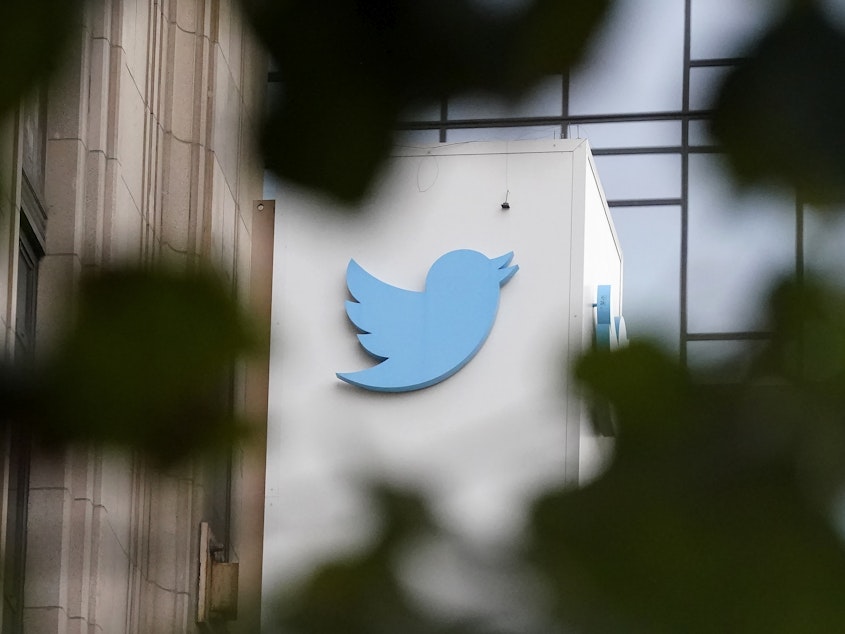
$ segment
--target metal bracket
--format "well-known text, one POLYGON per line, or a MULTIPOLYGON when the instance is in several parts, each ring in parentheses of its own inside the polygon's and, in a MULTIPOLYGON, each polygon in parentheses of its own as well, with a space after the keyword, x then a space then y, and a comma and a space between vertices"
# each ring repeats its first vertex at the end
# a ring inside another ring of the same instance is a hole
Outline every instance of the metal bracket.
POLYGON ((197 622, 204 623, 214 620, 222 620, 229 621, 237 619, 238 582, 239 563, 223 562, 225 555, 223 545, 215 539, 207 522, 201 522, 200 527, 198 594, 197 611, 197 622))

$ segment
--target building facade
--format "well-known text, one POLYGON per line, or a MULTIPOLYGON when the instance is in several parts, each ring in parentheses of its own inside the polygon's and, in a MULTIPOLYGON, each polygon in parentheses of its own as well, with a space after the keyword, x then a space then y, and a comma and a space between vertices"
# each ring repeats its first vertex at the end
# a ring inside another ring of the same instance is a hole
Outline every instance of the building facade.
MULTIPOLYGON (((161 261, 186 269, 202 261, 215 265, 245 305, 261 290, 251 283, 263 256, 260 224, 270 211, 256 202, 261 196, 263 170, 252 142, 257 113, 262 109, 267 78, 263 55, 229 0, 100 0, 88 3, 73 33, 61 74, 30 96, 0 127, 0 271, 0 348, 8 362, 44 351, 70 314, 78 278, 87 270, 119 264, 143 265, 161 261)), ((75 446, 56 455, 32 446, 24 432, 3 439, 0 520, 3 568, 2 632, 135 632, 256 631, 249 596, 259 583, 261 496, 250 478, 263 479, 263 451, 253 460, 249 448, 237 448, 230 459, 213 465, 196 458, 164 472, 151 466, 143 456, 91 446, 75 446), (237 621, 197 624, 200 527, 205 521, 224 550, 222 559, 239 563, 242 598, 237 621)), ((249 368, 237 370, 230 389, 235 410, 248 414, 245 394, 256 386, 249 368)))

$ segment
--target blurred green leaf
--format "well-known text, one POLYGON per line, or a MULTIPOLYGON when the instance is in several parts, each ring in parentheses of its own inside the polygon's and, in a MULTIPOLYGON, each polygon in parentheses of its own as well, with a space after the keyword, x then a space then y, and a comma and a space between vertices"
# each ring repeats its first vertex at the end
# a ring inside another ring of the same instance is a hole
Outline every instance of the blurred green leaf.
MULTIPOLYGON (((617 427, 616 455, 607 473, 583 489, 550 491, 534 505, 525 549, 526 563, 548 583, 550 619, 548 631, 650 634, 685 632, 810 633, 839 631, 845 621, 845 556, 838 514, 845 480, 845 295, 810 278, 777 286, 770 301, 772 336, 741 383, 721 386, 698 383, 675 360, 651 346, 636 343, 617 353, 593 352, 578 364, 577 375, 594 397, 612 406, 617 427)), ((389 151, 398 119, 411 106, 433 102, 460 91, 479 90, 513 98, 542 76, 567 70, 580 56, 612 0, 534 0, 513 14, 490 13, 471 0, 404 2, 385 0, 240 0, 256 30, 278 64, 283 90, 267 116, 262 144, 268 166, 285 178, 354 202, 364 195, 389 151)), ((210 273, 126 270, 106 271, 84 280, 72 328, 42 367, 0 369, 0 422, 24 426, 49 445, 92 440, 137 448, 166 463, 207 447, 226 447, 240 432, 228 394, 235 362, 254 347, 253 335, 228 289, 210 273)), ((713 130, 742 183, 772 183, 797 188, 803 201, 826 204, 845 201, 845 89, 838 74, 845 65, 845 34, 812 2, 795 1, 724 82, 717 99, 713 130)), ((484 623, 442 618, 423 609, 399 576, 396 560, 422 536, 442 534, 420 497, 380 487, 374 492, 385 523, 366 551, 320 568, 280 610, 278 624, 301 634, 361 633, 452 634, 486 631, 484 623)), ((27 90, 54 72, 84 4, 79 0, 10 0, 0 7, 4 77, 0 113, 14 107, 27 90)))
MULTIPOLYGON (((612 0, 591 1, 587 0, 535 0, 522 17, 513 25, 509 37, 512 41, 508 55, 511 80, 516 87, 525 87, 527 82, 531 82, 544 75, 558 74, 567 70, 576 62, 580 60, 592 36, 601 24, 613 4, 612 0)), ((496 83, 491 88, 506 91, 509 86, 496 83)))
POLYGON ((547 74, 563 72, 580 56, 589 35, 598 24, 611 0, 537 0, 521 13, 505 17, 486 10, 470 0, 431 0, 427 2, 402 2, 394 0, 335 0, 328 2, 242 0, 255 29, 277 63, 282 84, 282 97, 270 112, 261 138, 267 165, 285 179, 320 189, 351 203, 365 194, 379 166, 386 160, 400 114, 414 105, 437 101, 457 91, 483 89, 510 96, 547 74))
POLYGON ((75 27, 81 23, 80 17, 83 4, 82 0, 4 0, 0 5, 0 74, 3 80, 0 86, 0 115, 18 105, 21 98, 28 90, 51 75, 61 63, 61 55, 69 38, 74 32, 75 27))
POLYGON ((398 557, 418 539, 437 530, 422 499, 413 494, 379 485, 370 490, 382 521, 381 530, 369 548, 360 553, 330 563, 318 569, 294 594, 278 603, 275 624, 279 631, 289 631, 304 634, 445 634, 481 633, 488 630, 460 621, 442 620, 420 609, 401 583, 398 572, 398 557))
POLYGON ((28 424, 43 443, 52 445, 91 440, 137 448, 166 463, 199 449, 229 446, 239 433, 227 395, 235 362, 256 344, 241 310, 221 281, 209 272, 180 273, 164 269, 118 269, 95 273, 81 282, 77 313, 70 330, 43 366, 36 367, 30 377, 18 374, 17 384, 4 383, 8 395, 0 418, 28 424))
POLYGON ((674 360, 648 344, 635 342, 617 352, 596 350, 580 360, 575 370, 576 378, 585 384, 596 395, 612 403, 616 413, 625 426, 621 433, 628 437, 644 435, 650 440, 654 435, 665 435, 670 427, 681 427, 689 405, 691 394, 690 379, 674 360), (662 393, 664 398, 654 399, 656 393, 662 393))
MULTIPOLYGON (((773 289, 768 307, 773 334, 741 382, 722 385, 699 382, 671 356, 643 342, 613 352, 593 351, 579 362, 575 372, 591 396, 612 404, 618 430, 612 466, 596 480, 580 489, 565 488, 542 494, 533 507, 520 562, 546 583, 537 594, 550 597, 525 608, 524 623, 546 623, 545 632, 656 634, 731 632, 773 634, 837 632, 845 616, 840 589, 845 585, 845 528, 839 520, 845 470, 845 336, 834 332, 845 316, 845 293, 809 276, 803 281, 785 280, 773 289)), ((444 624, 415 608, 396 577, 395 556, 413 535, 439 530, 412 496, 385 497, 386 521, 379 540, 364 554, 323 568, 314 576, 283 622, 300 632, 445 632, 444 624)), ((526 570, 506 556, 491 561, 512 575, 514 596, 526 570)), ((482 624, 459 624, 467 631, 484 631, 482 624)))
MULTIPOLYGON (((691 477, 696 470, 679 471, 675 460, 650 462, 629 456, 614 465, 602 479, 580 491, 551 493, 541 500, 535 510, 530 555, 549 583, 558 601, 554 605, 559 620, 576 626, 578 632, 645 634, 688 632, 809 633, 838 631, 845 613, 840 593, 845 577, 845 554, 840 540, 825 520, 792 485, 767 478, 729 478, 703 482, 691 477)), ((681 445, 674 449, 687 458, 694 447, 681 445)), ((718 472, 723 465, 714 462, 712 469, 718 472)))
POLYGON ((777 24, 751 49, 748 55, 725 79, 717 98, 712 128, 715 137, 724 149, 737 176, 744 183, 774 183, 796 188, 806 202, 826 204, 845 201, 845 144, 842 140, 845 136, 845 86, 840 73, 845 66, 845 33, 826 16, 815 2, 796 2, 777 24))
POLYGON ((789 443, 807 492, 823 504, 833 505, 845 487, 845 335, 841 327, 845 314, 845 295, 838 287, 809 276, 801 282, 785 281, 776 286, 771 295, 769 309, 773 338, 754 362, 753 378, 777 387, 780 393, 789 397, 780 399, 779 410, 768 412, 772 421, 789 429, 789 443))
POLYGON ((673 359, 642 343, 611 353, 593 352, 580 361, 576 372, 591 392, 609 399, 617 415, 618 436, 613 464, 598 480, 580 490, 553 491, 540 499, 534 508, 528 555, 553 589, 557 618, 584 633, 746 632, 751 633, 827 632, 840 630, 845 613, 840 589, 845 585, 845 546, 836 519, 845 473, 845 346, 835 329, 845 316, 845 295, 810 278, 803 284, 787 280, 774 289, 770 304, 773 339, 755 361, 746 380, 732 386, 694 383, 673 359))

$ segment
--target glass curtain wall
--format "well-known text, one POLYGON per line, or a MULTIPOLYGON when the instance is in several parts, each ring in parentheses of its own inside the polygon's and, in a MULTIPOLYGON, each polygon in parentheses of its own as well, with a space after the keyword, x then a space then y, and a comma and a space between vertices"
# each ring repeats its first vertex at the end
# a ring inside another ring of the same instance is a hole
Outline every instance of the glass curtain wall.
MULTIPOLYGON (((804 210, 792 196, 736 191, 723 168, 718 149, 707 134, 714 87, 774 17, 770 0, 618 0, 581 66, 570 73, 550 77, 515 102, 480 94, 467 94, 409 112, 396 135, 399 146, 493 140, 584 138, 590 142, 625 255, 624 311, 629 335, 655 337, 693 366, 720 360, 758 345, 765 338, 764 301, 771 279, 784 272, 803 271, 805 251, 829 268, 845 258, 827 242, 834 228, 817 226, 813 210, 804 210)), ((844 221, 838 234, 845 237, 844 221)))
POLYGON ((455 143, 480 140, 514 140, 548 138, 585 138, 590 142, 625 255, 624 311, 630 334, 657 338, 693 365, 709 363, 741 351, 766 336, 762 320, 764 299, 769 280, 775 275, 801 266, 801 214, 792 198, 734 192, 707 132, 713 89, 771 17, 769 2, 750 0, 619 0, 594 42, 584 63, 570 74, 551 77, 517 102, 510 103, 480 95, 465 95, 410 115, 398 135, 399 144, 455 143))

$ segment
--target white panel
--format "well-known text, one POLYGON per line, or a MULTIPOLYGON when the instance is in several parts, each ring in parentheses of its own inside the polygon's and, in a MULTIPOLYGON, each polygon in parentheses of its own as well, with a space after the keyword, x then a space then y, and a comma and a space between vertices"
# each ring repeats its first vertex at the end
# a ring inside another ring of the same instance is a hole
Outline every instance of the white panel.
MULTIPOLYGON (((264 194, 277 200, 265 545, 265 590, 270 592, 275 582, 300 570, 311 557, 359 541, 372 520, 351 484, 376 473, 423 488, 432 495, 443 518, 453 528, 485 540, 518 530, 529 494, 563 478, 567 459, 576 456, 580 420, 574 426, 576 446, 567 447, 565 362, 568 354, 569 321, 592 310, 589 305, 570 306, 570 280, 585 245, 573 243, 573 200, 584 200, 584 181, 573 183, 573 171, 579 163, 583 180, 586 145, 573 141, 444 145, 420 150, 400 148, 375 192, 358 210, 342 209, 332 202, 283 185, 264 194), (467 247, 494 257, 513 250, 520 270, 502 289, 498 316, 487 342, 469 364, 445 382, 417 392, 394 394, 367 392, 338 381, 334 372, 359 370, 374 364, 359 344, 344 311, 346 266, 351 257, 382 280, 401 287, 421 290, 429 266, 444 252, 467 247), (500 208, 508 190, 510 210, 500 208)), ((604 280, 614 269, 619 280, 618 254, 601 276, 604 280)), ((615 246, 605 238, 600 243, 603 251, 614 255, 615 246)), ((601 196, 595 188, 590 203, 601 205, 601 196)))
MULTIPOLYGON (((583 282, 584 304, 591 306, 596 303, 598 286, 611 285, 611 317, 623 315, 622 270, 622 254, 609 211, 604 200, 597 175, 594 171, 594 165, 590 164, 586 170, 585 187, 584 238, 584 277, 583 282)), ((582 413, 580 441, 579 481, 583 483, 595 477, 610 458, 612 446, 610 440, 594 434, 588 419, 586 408, 582 413)), ((590 313, 590 318, 582 321, 582 348, 587 351, 592 345, 594 334, 595 308, 590 313)))
MULTIPOLYGON (((615 316, 620 314, 622 306, 621 298, 622 272, 620 265, 622 255, 611 217, 603 200, 603 195, 595 175, 588 172, 585 189, 584 278, 586 296, 585 301, 593 304, 596 300, 596 286, 610 284, 613 288, 611 299, 611 314, 615 316)), ((587 331, 587 335, 592 339, 592 326, 587 331)))

